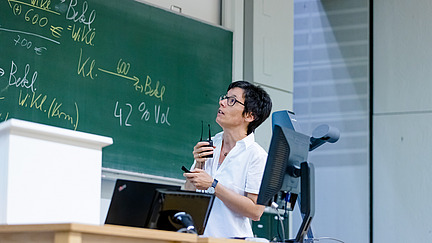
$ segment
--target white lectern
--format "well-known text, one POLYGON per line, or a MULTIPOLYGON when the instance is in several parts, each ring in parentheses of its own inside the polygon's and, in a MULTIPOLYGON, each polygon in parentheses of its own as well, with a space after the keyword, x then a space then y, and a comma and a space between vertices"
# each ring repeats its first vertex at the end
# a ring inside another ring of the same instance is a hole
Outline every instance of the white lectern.
POLYGON ((69 223, 100 224, 101 169, 102 165, 102 148, 113 143, 112 138, 79 132, 15 119, 0 123, 0 224, 31 224, 54 223, 69 223))

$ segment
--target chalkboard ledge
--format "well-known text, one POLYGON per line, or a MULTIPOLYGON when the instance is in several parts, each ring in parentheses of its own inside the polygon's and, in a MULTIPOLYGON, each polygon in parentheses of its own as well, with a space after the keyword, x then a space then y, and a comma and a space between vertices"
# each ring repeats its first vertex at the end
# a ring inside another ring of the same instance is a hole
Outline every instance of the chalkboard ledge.
MULTIPOLYGON (((172 185, 183 186, 185 182, 185 180, 178 179, 147 174, 127 171, 114 169, 110 168, 102 168, 102 179, 105 180, 110 180, 114 181, 118 179, 122 179, 129 180, 147 182, 152 183, 172 185)), ((180 169, 178 173, 182 173, 180 169)))

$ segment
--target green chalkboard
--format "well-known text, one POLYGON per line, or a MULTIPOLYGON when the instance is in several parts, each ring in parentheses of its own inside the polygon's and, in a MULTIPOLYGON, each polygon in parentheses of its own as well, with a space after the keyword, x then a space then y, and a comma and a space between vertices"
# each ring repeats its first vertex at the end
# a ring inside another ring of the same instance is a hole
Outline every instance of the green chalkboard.
POLYGON ((212 124, 212 134, 222 130, 215 122, 219 95, 225 93, 232 76, 232 32, 219 27, 203 23, 184 16, 131 0, 18 0, 1 0, 0 5, 0 121, 15 118, 104 136, 113 137, 114 144, 103 150, 103 167, 182 179, 181 165, 192 164, 192 148, 200 137, 201 121, 212 124))

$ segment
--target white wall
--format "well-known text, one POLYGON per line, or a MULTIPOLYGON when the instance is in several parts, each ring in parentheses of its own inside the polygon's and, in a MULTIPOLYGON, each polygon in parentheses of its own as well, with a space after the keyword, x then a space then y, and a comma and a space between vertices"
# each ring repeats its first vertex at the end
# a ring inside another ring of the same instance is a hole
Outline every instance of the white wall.
MULTIPOLYGON (((246 80, 251 81, 265 89, 269 94, 272 100, 273 104, 272 112, 280 110, 292 110, 293 94, 293 6, 292 1, 280 0, 274 0, 260 1, 257 0, 253 1, 245 1, 245 21, 244 72, 244 76, 246 80)), ((256 131, 256 140, 266 151, 269 147, 272 132, 271 127, 271 116, 256 131)))
MULTIPOLYGON (((295 0, 294 40, 294 110, 305 134, 310 135, 319 124, 327 124, 338 128, 342 134, 337 144, 327 144, 309 153, 309 161, 315 165, 316 181, 316 208, 315 217, 312 222, 313 233, 316 238, 329 236, 351 243, 363 243, 369 241, 369 83, 369 8, 367 0, 334 0, 330 1, 314 0, 295 0)), ((294 214, 294 223, 301 216, 294 214)))
POLYGON ((432 211, 430 204, 431 198, 432 179, 431 175, 432 169, 432 150, 430 144, 432 133, 431 123, 432 119, 432 47, 432 32, 429 27, 432 20, 432 2, 428 0, 405 1, 401 0, 379 0, 374 2, 374 71, 373 158, 373 213, 374 222, 373 226, 374 242, 432 242, 432 229, 431 225, 432 211))

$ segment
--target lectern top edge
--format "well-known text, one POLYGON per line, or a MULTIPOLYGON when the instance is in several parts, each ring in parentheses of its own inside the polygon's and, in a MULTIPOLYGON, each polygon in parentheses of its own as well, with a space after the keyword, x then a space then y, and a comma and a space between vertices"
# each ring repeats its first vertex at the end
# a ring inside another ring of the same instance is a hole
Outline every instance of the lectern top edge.
POLYGON ((43 138, 51 140, 62 141, 67 141, 67 143, 75 143, 92 147, 95 146, 101 148, 113 144, 113 138, 98 135, 81 132, 52 126, 36 123, 17 119, 8 119, 7 121, 0 123, 0 136, 5 135, 3 134, 17 135, 29 137, 34 137, 43 138))

